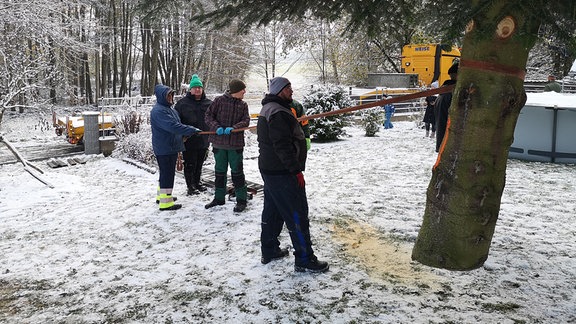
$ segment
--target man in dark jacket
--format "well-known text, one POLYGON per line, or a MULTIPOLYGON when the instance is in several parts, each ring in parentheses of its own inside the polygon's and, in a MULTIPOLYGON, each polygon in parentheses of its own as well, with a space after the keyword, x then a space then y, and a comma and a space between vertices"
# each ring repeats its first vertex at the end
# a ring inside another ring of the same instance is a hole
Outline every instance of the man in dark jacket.
MULTIPOLYGON (((209 129, 205 122, 205 114, 212 101, 206 97, 202 82, 198 75, 194 74, 191 79, 190 84, 190 89, 183 98, 176 103, 175 108, 183 124, 190 125, 203 130, 209 129)), ((183 153, 184 165, 184 173, 188 195, 199 194, 200 191, 206 191, 206 187, 200 182, 203 164, 207 156, 209 144, 208 139, 208 135, 200 135, 188 138, 184 144, 186 149, 183 153)))
MULTIPOLYGON (((435 102, 434 109, 434 113, 436 120, 436 152, 439 152, 441 144, 442 144, 446 130, 448 119, 448 114, 452 99, 452 92, 440 94, 435 102)), ((449 68, 448 73, 451 79, 444 81, 443 86, 451 85, 457 83, 457 75, 458 71, 459 63, 455 63, 449 68)))
POLYGON ((192 136, 201 130, 194 127, 182 124, 177 112, 172 107, 173 103, 174 92, 170 87, 162 85, 156 85, 155 89, 155 93, 157 100, 151 111, 150 116, 152 135, 152 142, 153 150, 157 160, 159 169, 159 186, 156 200, 159 204, 160 210, 175 210, 183 207, 179 204, 175 204, 172 195, 175 173, 175 169, 178 153, 184 150, 183 140, 183 136, 192 136))
POLYGON ((276 77, 270 81, 270 93, 266 95, 262 102, 263 107, 258 118, 257 135, 259 146, 259 153, 258 165, 264 184, 264 205, 262 213, 261 234, 261 249, 262 255, 261 262, 265 264, 288 255, 288 249, 281 249, 278 238, 285 223, 290 235, 295 254, 295 270, 301 272, 322 272, 327 271, 329 267, 328 263, 317 259, 312 249, 309 228, 308 207, 303 173, 307 156, 306 138, 299 122, 291 111, 292 95, 292 88, 288 79, 281 77, 276 77))
POLYGON ((248 127, 250 122, 249 112, 247 103, 243 101, 246 85, 240 80, 235 79, 229 82, 229 88, 223 95, 216 98, 207 110, 205 118, 206 123, 211 131, 216 133, 209 136, 209 140, 212 144, 215 161, 215 195, 213 200, 205 206, 206 209, 225 204, 226 186, 228 165, 230 165, 232 181, 235 189, 236 201, 234 212, 242 212, 247 206, 247 188, 243 168, 244 131, 233 132, 233 130, 248 127))

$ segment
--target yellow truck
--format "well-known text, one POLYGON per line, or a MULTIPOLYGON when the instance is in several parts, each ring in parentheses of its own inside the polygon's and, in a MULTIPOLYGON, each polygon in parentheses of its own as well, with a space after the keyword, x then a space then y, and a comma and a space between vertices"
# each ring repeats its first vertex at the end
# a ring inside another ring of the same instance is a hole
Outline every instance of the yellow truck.
MULTIPOLYGON (((53 124, 55 128, 55 131, 58 136, 65 134, 68 142, 72 144, 81 144, 84 134, 84 120, 82 116, 69 116, 57 118, 55 112, 53 112, 53 124)), ((114 116, 106 114, 100 114, 98 117, 98 121, 100 133, 101 136, 106 136, 113 135, 115 130, 114 127, 114 116)))
POLYGON ((401 72, 409 74, 417 74, 418 78, 419 86, 426 87, 430 86, 432 82, 437 80, 440 86, 446 80, 450 78, 446 71, 460 58, 460 49, 455 46, 436 44, 409 44, 402 47, 401 64, 401 72))

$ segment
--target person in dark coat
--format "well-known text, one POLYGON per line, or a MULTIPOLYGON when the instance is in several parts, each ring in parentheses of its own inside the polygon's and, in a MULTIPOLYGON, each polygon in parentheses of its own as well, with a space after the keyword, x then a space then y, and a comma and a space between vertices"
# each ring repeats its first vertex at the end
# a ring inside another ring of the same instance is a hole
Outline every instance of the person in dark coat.
MULTIPOLYGON (((187 195, 199 194, 202 191, 206 191, 206 187, 200 182, 202 172, 203 164, 207 156, 209 144, 208 139, 208 135, 200 135, 188 138, 184 144, 186 149, 183 153, 184 166, 183 170, 187 188, 187 195)), ((212 101, 206 97, 202 81, 196 73, 191 78, 190 85, 190 89, 183 98, 176 103, 175 108, 183 124, 190 125, 203 130, 208 130, 205 120, 205 114, 212 101)))
POLYGON ((294 248, 295 264, 295 271, 302 272, 323 272, 329 270, 328 262, 318 260, 313 251, 310 236, 307 198, 305 188, 304 172, 307 155, 306 137, 301 125, 291 111, 292 93, 291 83, 287 78, 277 77, 270 80, 270 91, 261 102, 263 106, 258 118, 257 129, 257 136, 259 147, 258 167, 264 183, 264 205, 261 218, 261 250, 262 254, 261 263, 266 264, 274 260, 288 256, 288 248, 281 249, 278 238, 285 224, 287 228, 294 248))
MULTIPOLYGON (((448 114, 452 99, 452 92, 440 94, 436 100, 434 112, 436 120, 436 152, 439 152, 446 130, 448 119, 448 114)), ((444 81, 443 86, 451 85, 457 83, 457 75, 458 71, 459 63, 455 63, 449 68, 448 73, 451 79, 444 81)))
POLYGON ((172 193, 174 184, 175 170, 178 153, 184 150, 183 136, 192 136, 201 130, 194 127, 182 124, 177 112, 172 108, 174 95, 174 91, 170 87, 163 85, 156 85, 155 90, 155 94, 157 101, 151 110, 150 117, 153 151, 157 160, 159 169, 159 185, 156 200, 159 204, 160 210, 175 210, 181 208, 182 204, 174 204, 176 198, 172 197, 172 193))
POLYGON ((209 136, 209 140, 212 144, 215 161, 215 195, 213 200, 209 203, 205 205, 206 209, 225 204, 226 186, 228 165, 230 166, 231 172, 231 176, 234 187, 236 198, 236 204, 234 208, 234 212, 243 212, 247 206, 247 189, 243 167, 244 131, 233 132, 233 130, 248 127, 250 122, 249 110, 247 103, 243 101, 246 85, 241 80, 235 79, 230 81, 228 90, 221 96, 215 98, 213 102, 208 109, 205 116, 205 120, 210 130, 216 133, 209 136))
POLYGON ((436 134, 436 121, 434 113, 434 104, 436 100, 437 96, 429 96, 425 98, 426 106, 425 113, 423 119, 425 126, 426 133, 425 137, 435 138, 436 134), (431 129, 431 134, 430 132, 431 129))

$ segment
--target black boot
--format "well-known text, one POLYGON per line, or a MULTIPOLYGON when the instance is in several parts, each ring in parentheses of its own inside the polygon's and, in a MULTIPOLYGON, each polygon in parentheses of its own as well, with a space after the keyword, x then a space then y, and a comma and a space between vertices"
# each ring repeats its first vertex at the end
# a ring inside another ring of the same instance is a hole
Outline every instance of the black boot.
POLYGON ((206 207, 204 208, 209 209, 216 206, 223 205, 225 204, 225 201, 221 200, 214 199, 209 203, 204 206, 206 207))
POLYGON ((195 184, 195 189, 200 192, 203 192, 207 190, 207 188, 204 184, 200 183, 196 183, 198 184, 195 184))
POLYGON ((272 261, 275 260, 280 259, 289 255, 289 250, 286 248, 282 248, 284 249, 279 249, 276 253, 271 256, 262 256, 261 261, 262 264, 267 264, 272 261))
POLYGON ((200 194, 200 191, 198 190, 194 187, 188 187, 187 191, 187 195, 196 195, 200 194))
POLYGON ((180 209, 183 206, 180 204, 175 204, 171 206, 166 208, 160 208, 161 211, 176 210, 180 209))
POLYGON ((241 212, 245 210, 247 206, 247 202, 244 200, 238 200, 233 210, 235 212, 241 212))
POLYGON ((296 263, 294 267, 296 272, 310 272, 312 273, 325 272, 329 270, 329 265, 327 262, 323 261, 319 261, 316 256, 313 255, 307 262, 303 263, 296 263))

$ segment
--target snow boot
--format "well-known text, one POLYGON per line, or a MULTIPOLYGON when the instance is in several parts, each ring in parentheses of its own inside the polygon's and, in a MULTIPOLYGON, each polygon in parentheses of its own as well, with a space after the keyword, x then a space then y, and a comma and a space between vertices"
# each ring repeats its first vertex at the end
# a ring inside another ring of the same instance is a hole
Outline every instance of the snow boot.
POLYGON ((207 191, 207 187, 203 184, 202 183, 199 183, 195 184, 195 189, 199 191, 199 192, 203 192, 207 191))
POLYGON ((312 256, 306 263, 296 263, 294 267, 295 271, 298 272, 309 272, 314 273, 325 272, 329 270, 329 265, 327 262, 323 261, 319 261, 316 256, 312 256))
POLYGON ((223 205, 225 204, 225 201, 221 200, 214 199, 209 203, 204 206, 206 207, 204 208, 209 209, 216 206, 223 205))
POLYGON ((287 248, 283 248, 283 249, 278 250, 275 254, 269 257, 266 257, 262 256, 261 261, 262 264, 267 264, 271 262, 272 261, 283 258, 289 255, 289 251, 287 248))
POLYGON ((187 191, 187 195, 189 196, 192 195, 196 195, 200 194, 200 191, 196 189, 198 188, 192 187, 188 187, 187 191))
POLYGON ((243 200, 238 200, 234 208, 233 209, 234 212, 241 212, 245 210, 247 206, 247 202, 243 200))
POLYGON ((171 206, 166 208, 160 208, 160 211, 177 210, 181 208, 183 206, 180 204, 175 204, 171 206))

